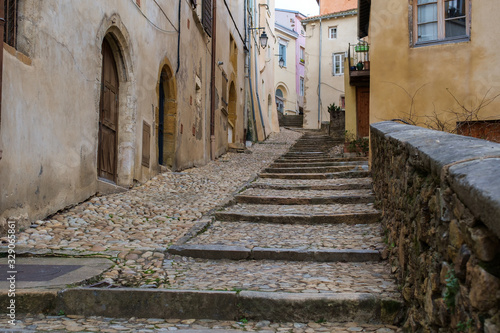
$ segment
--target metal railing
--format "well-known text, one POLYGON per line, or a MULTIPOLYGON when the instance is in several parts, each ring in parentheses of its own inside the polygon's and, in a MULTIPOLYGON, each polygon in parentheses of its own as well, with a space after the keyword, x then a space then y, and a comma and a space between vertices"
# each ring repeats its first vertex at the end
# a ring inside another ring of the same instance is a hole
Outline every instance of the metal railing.
POLYGON ((365 71, 365 72, 370 70, 370 60, 369 51, 370 45, 365 42, 360 42, 356 44, 349 44, 348 56, 349 72, 358 71, 365 71))

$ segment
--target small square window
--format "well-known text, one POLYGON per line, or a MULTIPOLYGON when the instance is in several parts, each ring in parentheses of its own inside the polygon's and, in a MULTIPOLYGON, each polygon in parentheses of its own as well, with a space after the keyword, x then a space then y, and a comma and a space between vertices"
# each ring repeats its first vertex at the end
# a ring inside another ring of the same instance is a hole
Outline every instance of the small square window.
POLYGON ((328 37, 330 40, 335 39, 337 39, 337 27, 330 27, 329 30, 329 37, 328 37))

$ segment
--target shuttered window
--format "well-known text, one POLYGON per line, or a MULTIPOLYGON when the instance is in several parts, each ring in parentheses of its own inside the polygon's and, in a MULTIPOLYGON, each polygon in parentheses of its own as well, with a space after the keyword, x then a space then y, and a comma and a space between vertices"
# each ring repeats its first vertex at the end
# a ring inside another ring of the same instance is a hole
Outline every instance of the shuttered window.
POLYGON ((202 24, 207 34, 211 37, 212 35, 212 0, 203 0, 202 7, 202 24))
POLYGON ((5 26, 3 40, 6 43, 11 46, 16 47, 17 23, 18 0, 5 0, 4 4, 5 26))

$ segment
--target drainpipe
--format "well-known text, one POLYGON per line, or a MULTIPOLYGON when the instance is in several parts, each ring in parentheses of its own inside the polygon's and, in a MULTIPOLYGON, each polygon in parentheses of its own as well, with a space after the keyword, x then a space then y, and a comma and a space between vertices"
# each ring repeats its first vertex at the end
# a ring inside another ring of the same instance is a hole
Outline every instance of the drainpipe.
POLYGON ((322 20, 320 17, 319 24, 319 69, 318 90, 318 128, 321 129, 321 76, 322 72, 321 72, 322 52, 322 20))
POLYGON ((180 67, 180 45, 181 39, 180 41, 181 33, 181 4, 182 0, 179 0, 178 17, 178 32, 177 51, 177 64, 176 75, 179 71, 180 67))
MULTIPOLYGON (((262 128, 264 136, 264 140, 267 138, 266 133, 262 112, 260 100, 260 96, 258 91, 259 89, 259 83, 258 74, 259 70, 258 65, 258 56, 257 47, 254 47, 255 73, 255 83, 256 95, 261 123, 262 128)), ((258 8, 259 8, 258 26, 260 26, 260 5, 258 8)), ((257 9, 257 4, 255 0, 254 2, 254 11, 256 7, 257 9)))
MULTIPOLYGON (((4 4, 4 0, 0 0, 0 35, 2 39, 0 51, 0 126, 1 124, 1 114, 2 94, 2 85, 3 63, 3 45, 4 27, 5 21, 4 4)), ((2 158, 2 150, 0 150, 0 161, 2 158)))
POLYGON ((211 156, 211 160, 215 160, 216 156, 215 145, 215 117, 216 87, 215 89, 216 83, 215 73, 216 71, 216 34, 217 4, 217 0, 212 0, 212 46, 211 78, 211 104, 210 127, 210 138, 211 156))

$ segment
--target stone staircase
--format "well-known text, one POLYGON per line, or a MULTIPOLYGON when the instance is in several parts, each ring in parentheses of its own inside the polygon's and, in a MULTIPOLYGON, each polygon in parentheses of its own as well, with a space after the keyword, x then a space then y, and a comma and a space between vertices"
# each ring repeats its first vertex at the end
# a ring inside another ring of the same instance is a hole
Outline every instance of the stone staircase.
POLYGON ((366 158, 332 158, 328 153, 336 141, 318 132, 306 132, 291 149, 264 170, 225 207, 215 212, 213 218, 194 236, 170 247, 168 257, 165 263, 171 289, 218 293, 233 297, 228 302, 236 302, 238 316, 251 320, 292 321, 320 321, 393 324, 402 305, 399 293, 390 272, 390 266, 380 257, 384 247, 380 224, 380 212, 373 207, 374 198, 366 158))
POLYGON ((279 121, 280 128, 281 127, 289 127, 302 128, 303 126, 303 115, 284 115, 280 114, 279 121))

